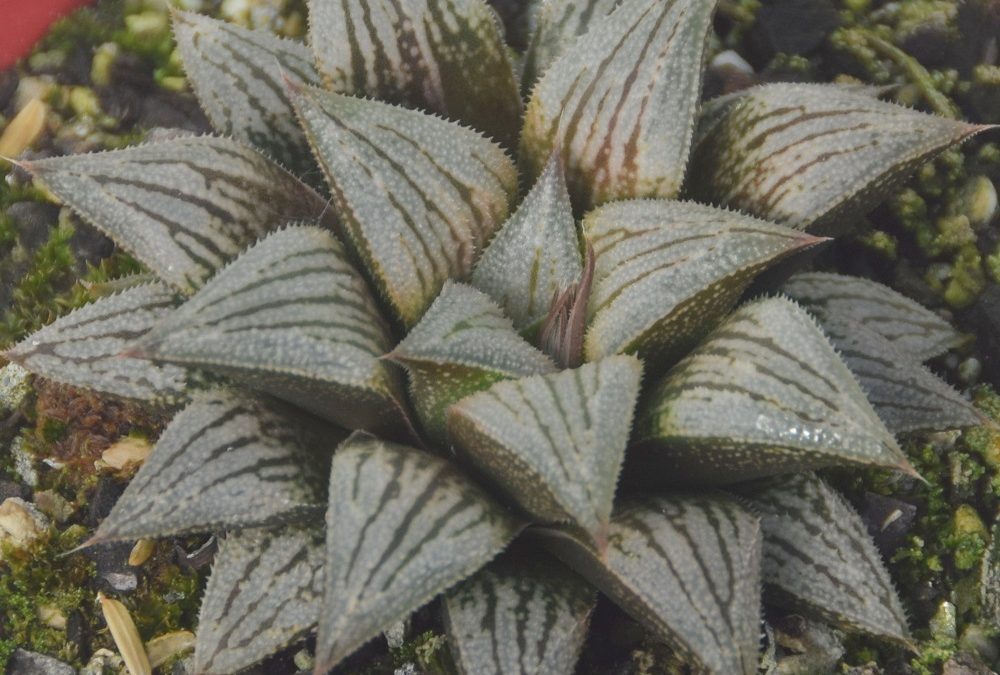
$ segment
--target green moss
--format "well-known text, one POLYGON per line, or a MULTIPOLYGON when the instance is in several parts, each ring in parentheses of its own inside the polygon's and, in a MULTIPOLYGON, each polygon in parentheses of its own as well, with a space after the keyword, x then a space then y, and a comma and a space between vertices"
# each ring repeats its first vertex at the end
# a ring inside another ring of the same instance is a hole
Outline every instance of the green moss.
POLYGON ((455 671, 447 647, 447 638, 430 630, 419 635, 412 640, 406 643, 392 653, 394 664, 397 668, 409 663, 413 663, 417 665, 422 673, 429 675, 452 675, 455 671))
POLYGON ((205 576, 182 571, 178 566, 171 564, 162 564, 154 568, 142 592, 119 599, 125 603, 143 639, 148 640, 158 635, 177 630, 186 629, 196 625, 199 605, 205 576))
POLYGON ((943 294, 944 300, 953 308, 960 309, 969 306, 984 289, 986 284, 981 255, 976 247, 971 244, 962 248, 954 259, 952 269, 952 274, 943 294))
POLYGON ((57 314, 56 300, 60 287, 71 282, 76 263, 69 243, 76 229, 67 223, 52 230, 47 241, 33 254, 28 273, 18 281, 11 294, 12 306, 6 311, 0 324, 0 344, 7 344, 52 320, 57 314))
POLYGON ((39 616, 39 607, 53 607, 67 616, 74 611, 86 612, 91 599, 85 589, 94 575, 93 566, 86 557, 78 555, 66 556, 62 555, 82 541, 85 531, 83 527, 72 527, 61 533, 49 532, 25 550, 4 549, 4 562, 0 564, 0 615, 5 619, 0 625, 0 670, 4 670, 10 653, 17 647, 52 655, 79 667, 81 655, 76 653, 74 646, 66 640, 65 632, 47 625, 39 616))
POLYGON ((856 237, 856 241, 862 245, 888 260, 893 261, 898 258, 898 242, 896 238, 889 233, 882 230, 871 230, 856 237))
POLYGON ((959 570, 971 570, 978 565, 987 546, 989 535, 985 525, 979 515, 973 507, 967 504, 961 504, 954 512, 950 529, 944 540, 944 545, 950 547, 953 551, 953 559, 955 567, 959 570))

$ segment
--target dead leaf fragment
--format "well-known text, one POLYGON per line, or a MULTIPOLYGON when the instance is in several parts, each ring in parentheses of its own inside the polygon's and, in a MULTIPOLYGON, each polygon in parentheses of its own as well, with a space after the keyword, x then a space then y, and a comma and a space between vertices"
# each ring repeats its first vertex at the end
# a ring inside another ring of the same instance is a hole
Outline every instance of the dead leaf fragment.
POLYGON ((130 437, 126 437, 106 449, 99 460, 95 461, 95 467, 99 470, 111 470, 121 472, 131 472, 137 469, 143 463, 150 453, 152 448, 151 444, 145 439, 130 437))
POLYGON ((175 656, 191 650, 195 648, 196 636, 190 631, 175 631, 158 636, 146 643, 146 650, 150 663, 153 668, 159 667, 175 656))
POLYGON ((45 121, 49 106, 36 97, 30 101, 10 122, 0 136, 0 157, 15 158, 31 146, 37 139, 45 127, 45 121))
POLYGON ((126 607, 120 602, 106 596, 99 591, 98 596, 104 617, 113 639, 125 663, 130 675, 152 675, 152 668, 144 646, 136 627, 126 607))

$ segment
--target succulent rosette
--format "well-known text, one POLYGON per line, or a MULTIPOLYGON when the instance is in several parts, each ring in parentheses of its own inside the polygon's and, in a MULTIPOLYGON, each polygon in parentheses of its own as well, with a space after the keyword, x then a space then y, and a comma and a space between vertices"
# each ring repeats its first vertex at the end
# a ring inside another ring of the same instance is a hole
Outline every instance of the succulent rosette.
POLYGON ((311 0, 308 46, 186 12, 173 13, 174 31, 189 80, 219 135, 178 137, 122 150, 23 163, 39 182, 142 263, 149 273, 34 334, 6 354, 35 373, 77 386, 179 409, 148 459, 89 543, 224 531, 202 605, 195 661, 198 673, 237 672, 316 631, 316 673, 325 673, 392 624, 439 598, 456 664, 465 673, 572 673, 599 590, 702 673, 756 673, 762 601, 907 644, 906 615, 858 514, 812 470, 835 466, 880 467, 914 474, 894 435, 980 423, 974 408, 921 364, 956 344, 958 334, 935 314, 872 281, 825 273, 788 274, 790 264, 862 215, 922 161, 985 128, 881 102, 876 90, 855 86, 772 83, 702 104, 699 91, 715 0, 547 0, 536 7, 531 43, 523 55, 506 46, 501 24, 482 0, 311 0), (770 285, 751 281, 777 266, 770 285))

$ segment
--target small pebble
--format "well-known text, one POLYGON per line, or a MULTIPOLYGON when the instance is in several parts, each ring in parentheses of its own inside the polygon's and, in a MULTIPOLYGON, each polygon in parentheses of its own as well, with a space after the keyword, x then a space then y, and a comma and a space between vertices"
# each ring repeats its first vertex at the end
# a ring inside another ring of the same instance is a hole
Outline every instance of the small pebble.
POLYGON ((65 630, 67 625, 67 619, 64 613, 58 607, 45 605, 37 608, 36 613, 39 619, 46 625, 57 630, 65 630))
POLYGON ((0 506, 0 543, 5 543, 15 548, 21 549, 25 548, 42 535, 47 527, 47 522, 44 516, 34 505, 19 498, 12 497, 5 500, 0 506))
POLYGON ((961 362, 958 367, 958 377, 963 384, 969 386, 976 384, 979 380, 982 370, 982 365, 978 358, 970 357, 961 362))
POLYGON ((80 672, 79 675, 103 675, 106 673, 119 673, 124 666, 124 662, 119 655, 110 650, 105 648, 101 648, 94 652, 89 661, 80 672))
POLYGON ((130 572, 109 572, 102 575, 102 579, 107 582, 108 586, 113 590, 122 593, 128 593, 136 590, 137 586, 137 578, 135 574, 130 572))
POLYGON ((19 436, 10 441, 9 452, 14 461, 14 470, 23 483, 34 489, 38 484, 38 475, 34 465, 34 457, 24 447, 24 439, 19 436))
POLYGON ((36 506, 44 513, 58 523, 62 523, 72 516, 75 510, 72 504, 58 493, 52 490, 46 490, 35 492, 33 500, 36 506))
POLYGON ((8 413, 20 407, 30 392, 30 372, 13 362, 0 369, 0 412, 8 413))
POLYGON ((18 675, 75 675, 76 671, 73 667, 52 657, 18 648, 11 655, 7 665, 7 672, 18 675))

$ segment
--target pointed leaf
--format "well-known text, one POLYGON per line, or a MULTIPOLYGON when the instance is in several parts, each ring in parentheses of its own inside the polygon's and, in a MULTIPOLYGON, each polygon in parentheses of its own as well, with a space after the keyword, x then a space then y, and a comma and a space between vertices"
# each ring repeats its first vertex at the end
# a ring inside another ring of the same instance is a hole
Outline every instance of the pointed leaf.
POLYGON ((724 483, 810 468, 850 463, 894 468, 914 472, 893 438, 870 405, 848 369, 807 312, 786 299, 770 298, 745 305, 714 331, 698 349, 678 364, 650 393, 638 412, 637 438, 646 448, 635 455, 656 468, 636 465, 637 477, 659 482, 724 483))
POLYGON ((908 353, 866 326, 847 321, 827 320, 820 324, 865 391, 867 397, 889 429, 895 434, 969 427, 981 424, 982 418, 971 402, 963 398, 961 394, 920 364, 908 353))
POLYGON ((605 539, 619 471, 629 434, 642 371, 641 363, 634 357, 616 356, 572 370, 498 383, 491 388, 462 400, 449 410, 448 421, 449 434, 463 454, 537 520, 550 523, 573 521, 599 544, 605 539))
MULTIPOLYGON (((265 403, 234 391, 217 389, 195 394, 191 403, 170 422, 149 456, 92 539, 90 543, 209 531, 218 527, 237 528, 282 523, 317 515, 322 510, 324 456, 307 448, 304 417, 283 406, 265 403)), ((337 439, 328 433, 323 445, 332 448, 337 439)))
POLYGON ((448 281, 437 298, 418 323, 388 357, 406 367, 409 375, 411 399, 427 435, 443 448, 446 444, 445 411, 451 404, 500 380, 553 371, 555 367, 550 359, 516 333, 511 322, 488 296, 469 286, 448 281))
POLYGON ((594 24, 587 36, 573 43, 545 73, 533 90, 526 112, 521 144, 522 156, 531 179, 539 175, 553 148, 561 148, 567 172, 567 182, 575 205, 582 210, 607 201, 635 197, 673 197, 679 192, 688 155, 701 83, 703 56, 715 0, 626 0, 616 11, 594 24))
POLYGON ((591 324, 586 336, 585 351, 588 361, 621 352, 637 353, 650 363, 668 365, 687 352, 730 310, 754 276, 768 266, 822 240, 744 215, 692 203, 660 200, 639 200, 609 204, 589 213, 583 220, 584 233, 597 255, 594 287, 588 309, 591 324))
MULTIPOLYGON (((262 155, 234 141, 212 137, 183 137, 160 143, 147 144, 123 150, 54 158, 26 163, 25 167, 57 196, 128 251, 165 282, 185 294, 192 294, 205 280, 257 238, 289 221, 318 219, 326 211, 325 202, 318 194, 262 155)), ((332 217, 323 221, 332 225, 332 217)))
POLYGON ((335 453, 330 480, 330 503, 327 515, 327 549, 325 590, 317 642, 317 672, 325 672, 391 623, 399 621, 443 591, 479 569, 504 548, 520 527, 504 509, 445 459, 409 447, 385 443, 364 434, 355 434, 335 453))
POLYGON ((559 157, 554 154, 546 168, 514 214, 497 233, 478 261, 472 276, 472 283, 498 302, 520 331, 530 328, 545 318, 554 295, 576 281, 583 271, 576 227, 559 157))
POLYGON ((829 320, 848 321, 861 325, 877 333, 916 361, 921 362, 939 355, 960 344, 964 339, 947 321, 921 305, 886 286, 864 278, 830 273, 811 272, 796 274, 785 283, 781 290, 806 308, 823 323, 829 320))
POLYGON ((880 101, 868 93, 841 87, 781 83, 757 87, 713 117, 713 132, 700 135, 701 142, 693 151, 689 193, 696 200, 720 204, 799 229, 821 232, 837 231, 853 215, 867 211, 928 157, 986 128, 926 114, 880 101))
POLYGON ((462 675, 571 675, 586 636, 589 617, 596 597, 589 584, 544 554, 520 553, 516 556, 506 553, 447 594, 445 607, 449 638, 457 655, 456 661, 462 675))
POLYGON ((471 130, 432 116, 376 102, 345 97, 306 87, 292 97, 307 134, 328 177, 335 203, 353 247, 384 298, 408 328, 414 325, 448 278, 466 279, 471 272, 474 257, 508 215, 509 201, 517 190, 517 175, 512 163, 499 147, 471 130))
POLYGON ((538 79, 577 38, 583 35, 599 20, 606 16, 620 4, 622 0, 547 0, 539 3, 535 18, 535 26, 528 49, 525 55, 522 77, 522 89, 529 91, 538 79))
POLYGON ((36 332, 5 353, 4 357, 23 366, 31 372, 61 383, 132 399, 170 403, 183 400, 186 377, 184 369, 173 365, 157 365, 145 359, 119 356, 127 345, 144 334, 169 312, 176 303, 176 295, 162 283, 155 282, 131 288, 112 296, 105 297, 72 312, 36 332))
POLYGON ((203 108, 217 131, 259 148, 300 176, 317 171, 305 137, 298 125, 282 77, 298 84, 321 84, 312 62, 312 54, 305 45, 278 37, 266 30, 249 30, 240 26, 193 13, 176 11, 172 13, 174 33, 187 77, 203 108))
POLYGON ((906 642, 908 635, 906 616, 880 557, 859 515, 833 490, 811 473, 782 477, 763 490, 746 491, 759 515, 764 536, 762 572, 767 598, 797 611, 803 611, 838 625, 906 642))
POLYGON ((350 428, 394 428, 404 424, 400 405, 403 395, 394 373, 376 358, 389 349, 389 333, 362 278, 348 262, 342 245, 328 232, 312 226, 292 226, 269 235, 210 280, 196 295, 158 325, 132 349, 156 360, 193 365, 234 378, 240 382, 297 404, 316 414, 350 428))
POLYGON ((760 528, 757 519, 732 499, 719 495, 632 498, 619 505, 612 520, 607 549, 602 554, 563 532, 546 531, 541 534, 548 539, 549 548, 641 623, 671 645, 695 667, 696 671, 717 675, 756 674, 760 605, 760 528))
POLYGON ((318 623, 322 590, 323 546, 322 530, 294 527, 278 531, 252 530, 228 534, 220 543, 200 608, 195 656, 195 673, 233 673, 244 669, 270 656, 281 649, 307 637, 318 623))
POLYGON ((337 92, 367 96, 437 112, 483 131, 511 148, 516 142, 521 105, 516 78, 494 15, 485 2, 477 0, 309 0, 310 40, 320 69, 337 92))

